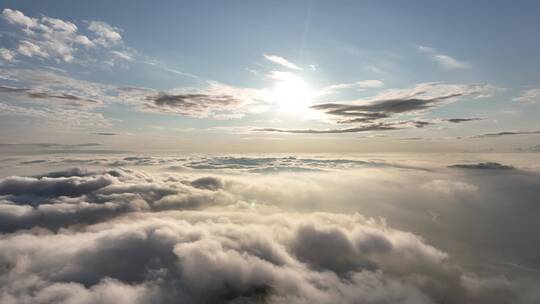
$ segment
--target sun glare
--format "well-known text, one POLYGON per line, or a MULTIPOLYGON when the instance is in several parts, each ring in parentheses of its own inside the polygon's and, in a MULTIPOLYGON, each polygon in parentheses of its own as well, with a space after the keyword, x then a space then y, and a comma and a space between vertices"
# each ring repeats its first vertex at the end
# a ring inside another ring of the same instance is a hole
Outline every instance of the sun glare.
POLYGON ((303 113, 309 110, 309 107, 315 96, 315 92, 304 79, 297 75, 286 72, 273 72, 271 78, 275 80, 274 86, 270 92, 270 99, 276 104, 279 111, 291 114, 298 114, 303 113))

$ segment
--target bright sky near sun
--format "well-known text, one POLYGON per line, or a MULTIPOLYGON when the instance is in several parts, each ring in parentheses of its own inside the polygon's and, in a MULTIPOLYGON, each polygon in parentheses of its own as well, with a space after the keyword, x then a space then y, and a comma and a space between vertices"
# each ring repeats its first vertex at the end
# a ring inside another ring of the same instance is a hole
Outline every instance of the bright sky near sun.
POLYGON ((339 6, 332 1, 160 1, 159 5, 146 1, 0 1, 0 142, 6 144, 50 142, 65 144, 102 143, 129 150, 166 149, 186 151, 298 151, 530 151, 540 143, 540 41, 537 37, 539 1, 520 1, 519 5, 509 1, 419 1, 414 7, 403 1, 341 1, 339 6))

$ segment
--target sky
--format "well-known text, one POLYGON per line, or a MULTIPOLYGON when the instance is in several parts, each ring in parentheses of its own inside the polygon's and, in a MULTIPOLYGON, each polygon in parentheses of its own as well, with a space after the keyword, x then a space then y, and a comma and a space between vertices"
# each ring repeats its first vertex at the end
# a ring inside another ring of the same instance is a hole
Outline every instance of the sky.
POLYGON ((232 304, 249 303, 272 304, 356 304, 540 304, 540 122, 540 25, 538 1, 233 1, 0 1, 0 304, 232 304))
POLYGON ((0 40, 0 141, 4 144, 54 143, 71 145, 97 143, 119 150, 140 151, 221 152, 521 152, 538 150, 540 126, 538 122, 540 95, 540 40, 536 40, 538 1, 523 1, 518 5, 505 1, 416 1, 412 2, 374 1, 291 1, 277 3, 253 1, 196 1, 164 1, 157 5, 142 1, 47 1, 1 1, 0 40))

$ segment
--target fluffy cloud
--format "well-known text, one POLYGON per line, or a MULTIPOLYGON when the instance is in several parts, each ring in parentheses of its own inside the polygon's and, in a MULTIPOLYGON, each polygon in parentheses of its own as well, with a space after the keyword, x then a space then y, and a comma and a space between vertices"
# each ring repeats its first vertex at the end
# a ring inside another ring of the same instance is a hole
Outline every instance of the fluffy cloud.
POLYGON ((26 16, 21 12, 16 10, 8 9, 10 8, 5 8, 2 13, 3 17, 10 23, 16 25, 22 26, 27 29, 38 27, 39 23, 37 19, 26 16))
POLYGON ((8 49, 2 48, 0 48, 0 58, 5 61, 7 62, 11 62, 15 60, 16 53, 15 52, 8 49))
POLYGON ((106 47, 110 46, 110 44, 119 43, 122 39, 118 28, 113 27, 105 22, 99 21, 91 21, 88 26, 88 29, 93 32, 98 36, 96 43, 100 44, 106 47))
MULTIPOLYGON (((91 170, 77 168, 25 176, 11 176, 0 179, 0 228, 3 232, 0 242, 0 302, 5 303, 160 303, 233 303, 252 302, 259 303, 441 303, 536 303, 539 297, 535 282, 517 275, 512 281, 495 273, 481 276, 464 269, 444 251, 435 247, 418 235, 391 227, 382 219, 375 219, 352 212, 346 214, 302 211, 294 206, 302 201, 308 206, 319 200, 336 206, 350 193, 355 205, 374 199, 373 206, 385 205, 393 199, 387 194, 394 193, 398 210, 417 210, 413 202, 423 201, 440 218, 429 226, 429 239, 435 240, 439 229, 447 231, 456 227, 438 226, 457 220, 452 218, 459 208, 486 200, 492 208, 484 211, 483 217, 493 217, 490 210, 497 210, 497 199, 505 201, 504 192, 515 198, 515 191, 503 189, 486 198, 501 185, 496 174, 478 178, 464 174, 445 176, 450 173, 403 169, 407 164, 395 165, 367 160, 294 157, 238 157, 164 158, 126 155, 124 165, 133 164, 155 166, 149 171, 105 167, 91 170), (327 172, 290 173, 278 176, 253 174, 253 169, 274 166, 300 166, 310 168, 333 168, 327 172), (176 173, 156 171, 158 165, 169 165, 178 161, 187 168, 200 166, 217 171, 211 175, 187 171, 176 173), (231 168, 245 170, 243 174, 217 175, 231 168), (469 204, 447 204, 461 199, 469 204), (363 175, 353 168, 371 170, 363 175)), ((537 178, 517 170, 502 178, 506 184, 520 184, 533 192, 537 178)), ((519 212, 528 199, 523 197, 514 204, 513 212, 519 212)), ((428 225, 421 217, 414 217, 413 222, 428 225)), ((367 212, 372 208, 364 203, 361 208, 367 212)), ((482 226, 476 226, 475 234, 481 232, 482 226)), ((480 225, 483 219, 477 219, 474 225, 480 225)), ((514 229, 511 222, 504 229, 514 229)))
POLYGON ((52 59, 58 62, 70 63, 75 61, 82 63, 86 61, 89 54, 97 55, 97 52, 118 57, 118 54, 124 54, 123 58, 130 56, 128 50, 123 46, 122 39, 118 29, 111 26, 104 22, 98 21, 92 21, 88 23, 88 30, 90 35, 82 34, 78 27, 72 22, 46 16, 38 18, 30 17, 19 11, 7 8, 2 11, 2 16, 6 21, 20 30, 17 39, 17 45, 16 49, 1 52, 3 59, 7 61, 13 61, 17 53, 26 57, 44 59, 52 59), (112 49, 111 53, 107 52, 112 49))
MULTIPOLYGON (((335 303, 356 303, 359 299, 366 303, 436 303, 442 300, 451 303, 470 301, 477 303, 491 303, 490 291, 501 287, 483 279, 474 278, 482 284, 473 286, 478 292, 469 292, 468 276, 449 263, 447 254, 427 244, 420 238, 412 234, 389 228, 384 223, 365 218, 360 215, 266 213, 241 207, 235 211, 209 211, 138 213, 110 220, 104 217, 101 223, 76 229, 66 228, 56 233, 45 231, 31 231, 8 235, 0 240, 0 262, 6 270, 0 279, 3 283, 0 292, 1 301, 44 303, 54 300, 61 303, 71 303, 75 297, 91 302, 97 300, 103 303, 131 303, 135 301, 165 303, 173 303, 179 300, 195 303, 210 303, 242 301, 274 303, 335 303)), ((506 299, 523 300, 513 295, 513 286, 504 286, 508 294, 506 299)), ((9 210, 10 217, 24 217, 24 211, 9 210)), ((40 217, 47 218, 54 215, 44 211, 40 217)), ((69 208, 63 214, 74 213, 69 208)))

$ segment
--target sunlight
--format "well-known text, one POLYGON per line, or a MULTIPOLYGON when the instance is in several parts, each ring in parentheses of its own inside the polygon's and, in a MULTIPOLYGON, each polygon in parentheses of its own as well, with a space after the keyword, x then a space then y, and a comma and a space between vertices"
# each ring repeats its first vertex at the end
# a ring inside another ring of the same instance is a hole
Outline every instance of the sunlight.
POLYGON ((316 91, 312 89, 306 81, 299 76, 288 72, 279 72, 273 71, 270 77, 275 80, 275 85, 269 92, 269 99, 277 105, 279 111, 291 114, 299 114, 307 112, 316 94, 316 91))

